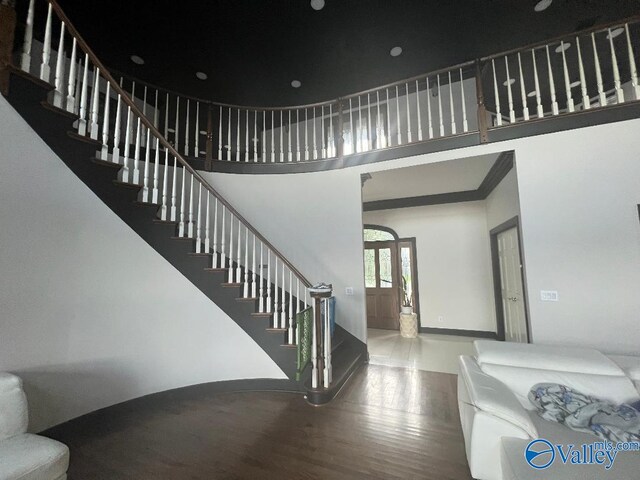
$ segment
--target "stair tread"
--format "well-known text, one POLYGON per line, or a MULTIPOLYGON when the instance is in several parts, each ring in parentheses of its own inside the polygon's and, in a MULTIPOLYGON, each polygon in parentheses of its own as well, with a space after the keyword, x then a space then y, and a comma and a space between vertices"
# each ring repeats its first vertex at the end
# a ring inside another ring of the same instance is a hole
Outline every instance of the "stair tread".
POLYGON ((92 159, 91 157, 91 162, 96 164, 99 165, 116 169, 118 169, 122 168, 122 165, 111 161, 102 159, 97 157, 93 157, 92 159))
POLYGON ((27 72, 12 64, 9 64, 4 67, 13 74, 21 77, 28 80, 38 86, 47 91, 52 91, 56 88, 53 85, 27 72))
POLYGON ((204 270, 207 272, 225 272, 228 270, 225 268, 205 268, 204 270))
POLYGON ((250 314, 253 316, 256 317, 272 317, 273 315, 273 313, 261 312, 255 312, 250 314))
POLYGON ((67 134, 70 137, 74 139, 85 143, 94 145, 98 148, 102 147, 102 143, 98 140, 93 139, 87 136, 85 136, 81 135, 74 131, 68 131, 67 134))
POLYGON ((141 185, 128 183, 129 182, 125 182, 118 180, 113 180, 113 184, 120 187, 124 188, 133 189, 139 190, 141 187, 141 185))
POLYGON ((202 252, 189 252, 188 255, 193 256, 213 256, 213 254, 212 253, 202 252))
POLYGON ((177 225, 178 223, 177 221, 165 220, 157 219, 153 219, 153 223, 158 224, 173 224, 177 225))
POLYGON ((240 283, 222 283, 221 285, 224 287, 229 288, 236 287, 240 287, 244 284, 240 283))
POLYGON ((260 297, 240 297, 235 299, 237 300, 235 301, 244 301, 249 302, 253 301, 254 302, 260 299, 258 298, 260 297))
POLYGON ((159 208, 160 206, 159 204, 151 202, 146 202, 139 200, 137 200, 133 202, 135 205, 143 207, 154 207, 159 208))
POLYGON ((190 237, 184 237, 176 236, 172 236, 171 239, 176 240, 184 240, 193 241, 196 240, 190 237))
POLYGON ((65 109, 56 106, 47 101, 42 101, 41 104, 44 108, 50 111, 73 120, 78 120, 79 116, 72 112, 70 112, 65 109))
POLYGON ((267 330, 265 331, 272 332, 285 332, 288 330, 285 328, 280 328, 270 327, 265 329, 267 330))

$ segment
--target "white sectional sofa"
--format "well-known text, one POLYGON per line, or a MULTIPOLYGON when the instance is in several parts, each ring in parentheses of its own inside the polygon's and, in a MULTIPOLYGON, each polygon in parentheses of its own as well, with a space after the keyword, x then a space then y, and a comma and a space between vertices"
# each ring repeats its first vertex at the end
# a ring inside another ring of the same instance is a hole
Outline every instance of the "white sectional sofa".
POLYGON ((6 373, 0 373, 0 480, 65 480, 69 462, 69 451, 66 445, 42 436, 26 433, 28 422, 27 400, 19 377, 6 373))
POLYGON ((525 459, 525 449, 533 439, 543 438, 555 445, 581 445, 599 441, 598 437, 573 431, 562 425, 544 420, 538 416, 528 398, 528 393, 534 384, 546 382, 563 384, 583 393, 616 403, 628 403, 640 400, 640 357, 607 356, 594 349, 480 341, 475 342, 475 355, 459 357, 458 401, 467 457, 472 476, 478 480, 525 480, 529 479, 560 480, 586 480, 593 479, 640 480, 640 452, 618 453, 612 468, 606 471, 602 465, 566 465, 558 460, 542 471, 532 468, 525 459))

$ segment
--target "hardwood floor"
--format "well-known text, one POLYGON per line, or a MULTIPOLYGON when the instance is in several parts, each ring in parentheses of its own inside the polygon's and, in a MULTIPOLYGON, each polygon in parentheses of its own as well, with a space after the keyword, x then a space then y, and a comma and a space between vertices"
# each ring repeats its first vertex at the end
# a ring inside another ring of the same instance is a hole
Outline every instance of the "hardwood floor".
POLYGON ((154 395, 115 406, 75 420, 49 431, 49 435, 66 443, 72 449, 68 480, 172 479, 418 479, 463 480, 471 478, 467 467, 456 402, 456 379, 454 375, 375 365, 364 365, 333 402, 325 407, 315 408, 308 405, 299 394, 271 392, 213 393, 202 385, 154 395))

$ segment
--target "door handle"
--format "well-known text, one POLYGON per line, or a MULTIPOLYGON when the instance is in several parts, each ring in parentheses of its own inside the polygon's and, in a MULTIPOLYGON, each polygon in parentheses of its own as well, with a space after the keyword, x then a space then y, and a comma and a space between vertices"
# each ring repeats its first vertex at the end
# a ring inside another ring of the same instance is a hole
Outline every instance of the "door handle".
POLYGON ((508 297, 508 300, 515 302, 518 300, 517 297, 508 297))

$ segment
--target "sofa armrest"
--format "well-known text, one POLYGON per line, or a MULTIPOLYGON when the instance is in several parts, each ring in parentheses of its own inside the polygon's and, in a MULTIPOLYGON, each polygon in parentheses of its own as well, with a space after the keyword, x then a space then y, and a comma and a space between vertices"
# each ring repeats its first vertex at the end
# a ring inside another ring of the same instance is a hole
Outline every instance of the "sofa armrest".
POLYGON ((460 377, 466 388, 468 398, 461 401, 467 401, 481 411, 511 423, 523 430, 533 438, 537 438, 538 433, 528 414, 527 410, 520 404, 513 392, 511 392, 505 384, 482 371, 477 363, 471 356, 460 356, 459 361, 460 377))
POLYGON ((12 374, 0 372, 0 440, 11 437, 18 434, 25 433, 28 425, 28 412, 26 396, 22 388, 22 382, 20 378, 12 374))

